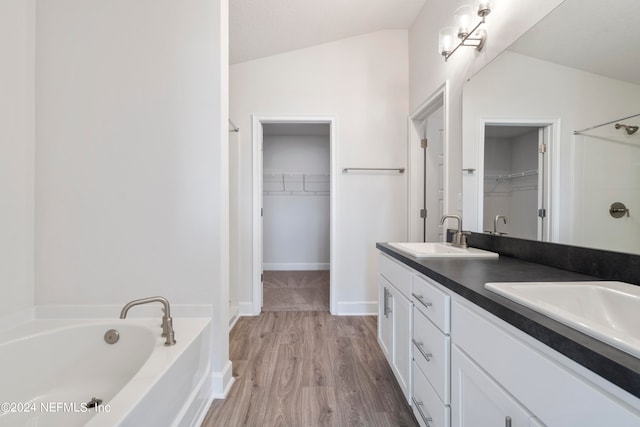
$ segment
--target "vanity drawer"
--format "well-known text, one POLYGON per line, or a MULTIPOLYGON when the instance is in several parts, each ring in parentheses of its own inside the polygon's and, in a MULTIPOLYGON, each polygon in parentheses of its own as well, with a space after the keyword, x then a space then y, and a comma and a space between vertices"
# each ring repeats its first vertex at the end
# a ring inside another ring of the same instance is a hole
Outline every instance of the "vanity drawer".
POLYGON ((413 309, 413 359, 416 365, 420 368, 439 396, 442 401, 448 404, 450 400, 450 386, 449 382, 450 362, 450 337, 444 334, 437 328, 418 310, 413 309))
POLYGON ((379 253, 379 273, 384 277, 402 293, 407 299, 411 300, 411 271, 399 263, 383 253, 379 253))
POLYGON ((412 299, 416 308, 426 315, 440 330, 446 334, 450 334, 450 296, 436 287, 431 279, 418 275, 412 275, 412 299))
POLYGON ((443 404, 421 371, 414 363, 413 376, 413 384, 412 407, 415 416, 421 427, 449 427, 450 423, 450 409, 448 405, 443 404))

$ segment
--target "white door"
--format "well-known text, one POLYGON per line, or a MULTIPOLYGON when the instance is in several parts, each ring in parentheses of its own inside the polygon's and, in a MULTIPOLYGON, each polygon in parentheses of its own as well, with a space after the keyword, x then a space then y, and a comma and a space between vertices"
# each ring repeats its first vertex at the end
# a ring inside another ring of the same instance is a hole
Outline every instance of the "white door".
POLYGON ((439 224, 440 219, 448 210, 447 154, 448 146, 446 128, 448 113, 448 82, 435 91, 410 117, 409 128, 408 163, 410 167, 409 186, 409 202, 408 233, 409 241, 417 242, 422 241, 443 241, 443 229, 439 224))
POLYGON ((423 241, 444 241, 443 230, 439 223, 444 213, 444 152, 443 147, 444 131, 444 127, 442 115, 442 108, 440 108, 427 118, 427 138, 425 179, 426 233, 426 239, 423 241))
POLYGON ((531 418, 527 411, 509 394, 462 352, 457 347, 453 346, 452 351, 452 425, 460 427, 476 427, 483 426, 528 427, 531 423, 531 418))

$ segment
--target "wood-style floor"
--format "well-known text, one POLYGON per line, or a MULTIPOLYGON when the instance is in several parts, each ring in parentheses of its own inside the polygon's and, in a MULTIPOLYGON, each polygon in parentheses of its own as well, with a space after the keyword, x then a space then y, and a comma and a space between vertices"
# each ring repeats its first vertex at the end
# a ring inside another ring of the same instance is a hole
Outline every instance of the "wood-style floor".
POLYGON ((305 312, 263 312, 260 316, 240 318, 230 333, 230 353, 235 381, 226 399, 214 401, 202 425, 206 427, 258 426, 262 427, 355 426, 418 426, 376 341, 376 316, 332 316, 328 312, 310 311, 305 312))
POLYGON ((329 311, 330 279, 329 270, 318 270, 316 271, 264 271, 263 286, 263 311, 329 311))

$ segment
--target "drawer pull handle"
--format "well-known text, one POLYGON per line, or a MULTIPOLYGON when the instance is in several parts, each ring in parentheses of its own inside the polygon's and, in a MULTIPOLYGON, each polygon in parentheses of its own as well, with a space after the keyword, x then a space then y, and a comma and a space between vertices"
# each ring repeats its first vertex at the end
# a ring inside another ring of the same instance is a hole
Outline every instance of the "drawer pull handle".
POLYGON ((414 339, 412 339, 412 341, 419 351, 423 356, 426 360, 428 363, 431 359, 432 356, 433 358, 433 354, 431 353, 426 353, 422 348, 424 344, 421 342, 419 342, 414 339))
POLYGON ((427 308, 432 308, 433 304, 432 302, 428 301, 424 301, 424 296, 415 294, 416 293, 412 293, 413 296, 423 305, 427 308))
POLYGON ((420 407, 424 406, 423 402, 419 402, 413 397, 412 396, 412 400, 421 417, 425 422, 427 426, 428 427, 430 427, 430 423, 433 419, 430 417, 425 416, 425 415, 420 407))
POLYGON ((507 416, 505 418, 505 427, 512 427, 512 421, 511 417, 507 416))
POLYGON ((392 297, 392 294, 385 286, 384 291, 384 314, 386 318, 388 318, 390 312, 391 314, 392 310, 389 303, 389 298, 392 297))

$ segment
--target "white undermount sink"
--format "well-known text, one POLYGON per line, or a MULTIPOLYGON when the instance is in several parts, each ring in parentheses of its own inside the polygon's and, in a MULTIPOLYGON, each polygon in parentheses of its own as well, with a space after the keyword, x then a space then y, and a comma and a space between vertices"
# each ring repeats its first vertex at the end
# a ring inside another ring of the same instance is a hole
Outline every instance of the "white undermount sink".
POLYGON ((461 248, 452 246, 450 243, 436 242, 426 242, 424 243, 387 243, 392 247, 406 253, 418 258, 439 258, 444 257, 467 258, 497 258, 499 254, 475 248, 461 248))
POLYGON ((518 282, 486 283, 485 288, 550 317, 637 357, 640 357, 640 286, 622 282, 606 281, 595 281, 591 282, 518 282))

